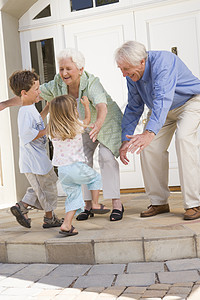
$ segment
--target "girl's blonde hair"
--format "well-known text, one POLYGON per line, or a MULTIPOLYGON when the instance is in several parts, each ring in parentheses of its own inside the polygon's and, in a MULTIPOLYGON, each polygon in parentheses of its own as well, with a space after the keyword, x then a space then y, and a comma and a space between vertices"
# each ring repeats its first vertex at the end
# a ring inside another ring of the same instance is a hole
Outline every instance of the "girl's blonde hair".
POLYGON ((78 119, 77 101, 76 100, 73 96, 67 95, 64 95, 56 97, 50 102, 49 113, 50 111, 49 128, 49 133, 52 139, 53 138, 58 138, 63 140, 68 139, 73 139, 78 133, 82 133, 84 125, 82 125, 78 119))

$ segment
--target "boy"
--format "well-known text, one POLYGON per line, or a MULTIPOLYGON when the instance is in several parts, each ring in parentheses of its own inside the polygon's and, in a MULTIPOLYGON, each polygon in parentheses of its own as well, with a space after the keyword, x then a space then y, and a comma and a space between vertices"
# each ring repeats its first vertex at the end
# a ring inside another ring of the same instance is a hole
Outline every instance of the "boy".
POLYGON ((14 94, 22 98, 23 106, 19 109, 18 118, 18 128, 20 144, 19 155, 19 164, 20 172, 25 174, 32 188, 28 188, 26 194, 20 202, 10 208, 11 212, 15 216, 18 223, 24 227, 31 228, 31 220, 28 216, 28 206, 45 211, 43 228, 57 227, 61 226, 63 220, 59 220, 54 213, 57 205, 57 189, 56 187, 57 177, 52 166, 51 162, 46 153, 46 129, 43 120, 48 115, 48 103, 40 114, 37 110, 34 103, 40 102, 39 77, 34 71, 23 70, 25 71, 18 71, 13 73, 9 79, 10 86, 14 93, 14 94))

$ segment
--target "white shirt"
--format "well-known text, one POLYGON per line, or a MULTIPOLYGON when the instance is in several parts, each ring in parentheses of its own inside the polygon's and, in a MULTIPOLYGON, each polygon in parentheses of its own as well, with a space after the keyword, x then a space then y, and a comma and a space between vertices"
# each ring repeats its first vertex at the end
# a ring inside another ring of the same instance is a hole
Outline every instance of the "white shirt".
POLYGON ((52 164, 55 166, 63 166, 71 164, 77 162, 86 162, 86 160, 83 149, 82 134, 77 134, 74 139, 67 139, 63 141, 59 139, 54 138, 52 141, 54 149, 52 164))
POLYGON ((23 106, 19 109, 18 118, 18 131, 20 143, 19 154, 19 167, 21 173, 31 173, 40 175, 44 175, 48 173, 52 168, 52 164, 48 156, 47 157, 46 144, 47 139, 46 135, 33 141, 34 138, 38 135, 39 131, 45 129, 44 123, 40 114, 37 110, 34 103, 33 105, 23 106))

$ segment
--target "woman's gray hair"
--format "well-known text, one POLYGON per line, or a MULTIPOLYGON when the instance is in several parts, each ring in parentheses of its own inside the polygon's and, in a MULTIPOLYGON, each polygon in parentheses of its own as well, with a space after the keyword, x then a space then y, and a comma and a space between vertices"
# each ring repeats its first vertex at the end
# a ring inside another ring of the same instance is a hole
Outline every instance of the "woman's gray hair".
POLYGON ((73 48, 66 48, 62 50, 58 53, 57 58, 58 65, 62 59, 64 59, 71 58, 72 60, 75 64, 79 70, 85 66, 85 59, 82 53, 79 51, 73 48))
POLYGON ((115 51, 115 59, 117 63, 126 62, 130 64, 131 65, 135 66, 139 65, 142 59, 146 59, 148 55, 148 54, 144 45, 136 41, 128 41, 125 43, 115 51))

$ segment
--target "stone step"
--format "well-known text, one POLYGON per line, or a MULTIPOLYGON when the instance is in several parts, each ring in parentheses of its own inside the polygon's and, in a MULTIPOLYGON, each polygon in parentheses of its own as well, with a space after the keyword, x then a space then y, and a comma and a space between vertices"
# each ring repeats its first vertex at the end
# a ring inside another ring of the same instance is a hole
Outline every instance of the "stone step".
MULTIPOLYGON (((141 193, 135 194, 122 194, 121 197, 125 210, 124 217, 121 221, 113 222, 109 222, 109 213, 104 215, 98 215, 85 221, 78 221, 74 218, 73 224, 79 232, 78 236, 64 237, 59 234, 59 228, 42 229, 43 217, 43 212, 35 210, 29 211, 29 216, 32 220, 32 225, 31 229, 24 228, 18 224, 8 208, 0 210, 0 262, 7 263, 33 263, 78 264, 111 264, 141 262, 156 262, 188 258, 195 258, 200 257, 200 220, 188 221, 183 220, 182 196, 180 192, 172 192, 169 200, 170 208, 170 213, 161 214, 154 217, 144 218, 139 217, 140 212, 148 206, 149 202, 145 194, 141 193)), ((60 218, 64 216, 64 197, 59 197, 56 213, 60 218)), ((100 199, 100 202, 111 208, 111 201, 100 199)))

